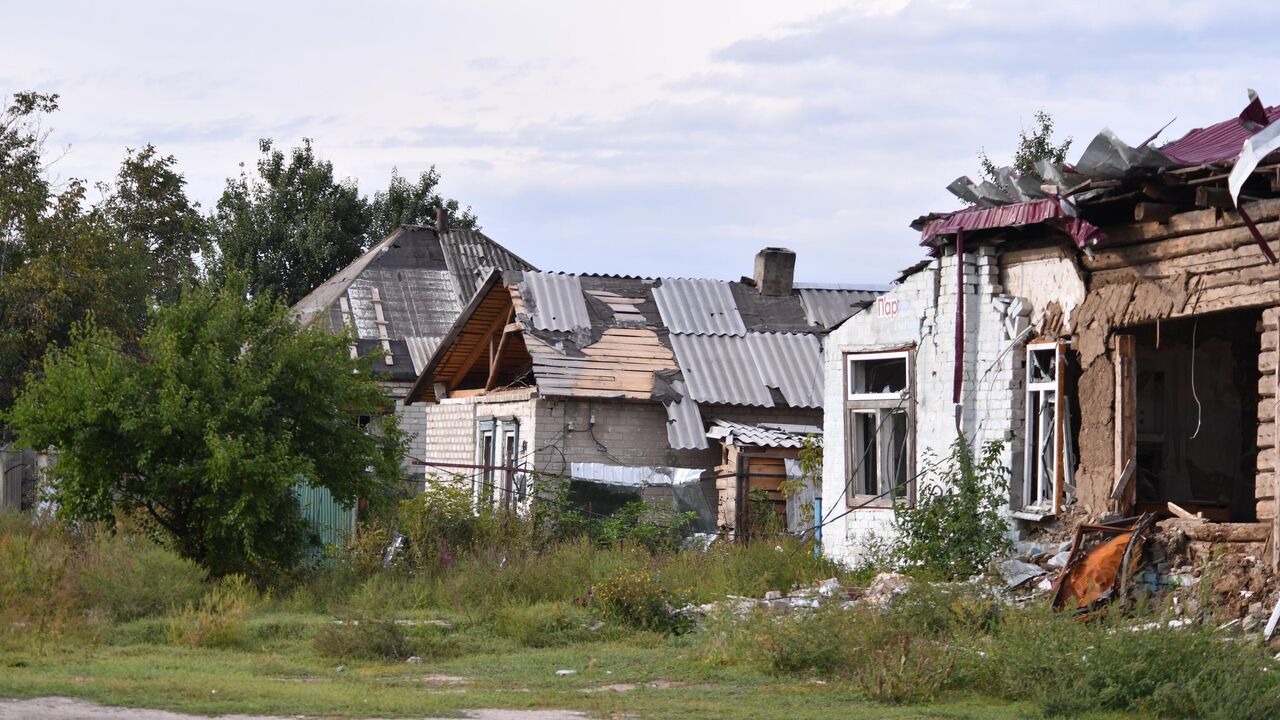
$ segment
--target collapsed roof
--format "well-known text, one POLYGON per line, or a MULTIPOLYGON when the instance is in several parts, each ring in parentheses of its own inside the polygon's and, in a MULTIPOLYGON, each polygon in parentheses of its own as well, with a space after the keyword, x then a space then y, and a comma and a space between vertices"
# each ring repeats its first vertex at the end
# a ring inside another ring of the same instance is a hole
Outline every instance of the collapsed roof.
POLYGON ((301 323, 319 322, 336 334, 346 326, 353 327, 357 340, 352 352, 360 356, 382 350, 387 358, 372 365, 377 374, 399 380, 415 380, 476 289, 492 269, 533 270, 532 265, 478 231, 452 230, 441 233, 430 227, 403 225, 294 305, 292 310, 301 323))
POLYGON ((872 302, 880 290, 800 285, 781 295, 768 295, 750 283, 691 278, 650 278, 523 271, 492 274, 434 354, 405 401, 435 400, 437 382, 454 389, 535 386, 543 396, 661 401, 668 413, 668 438, 673 449, 707 448, 707 440, 698 404, 773 407, 819 408, 823 405, 820 336, 872 302))
POLYGON ((1039 179, 1020 174, 1011 168, 1001 168, 994 179, 976 183, 964 176, 952 182, 947 189, 971 206, 954 212, 928 214, 911 223, 922 235, 922 244, 935 250, 957 234, 1044 226, 1070 238, 1080 249, 1106 244, 1105 225, 1142 220, 1163 220, 1179 211, 1208 206, 1239 212, 1270 260, 1272 254, 1241 207, 1245 202, 1280 195, 1280 165, 1264 162, 1280 142, 1280 106, 1264 107, 1251 90, 1251 102, 1237 117, 1190 131, 1181 138, 1156 148, 1151 145, 1158 133, 1136 146, 1129 146, 1108 129, 1099 132, 1075 164, 1054 164, 1043 160, 1034 165, 1039 179))

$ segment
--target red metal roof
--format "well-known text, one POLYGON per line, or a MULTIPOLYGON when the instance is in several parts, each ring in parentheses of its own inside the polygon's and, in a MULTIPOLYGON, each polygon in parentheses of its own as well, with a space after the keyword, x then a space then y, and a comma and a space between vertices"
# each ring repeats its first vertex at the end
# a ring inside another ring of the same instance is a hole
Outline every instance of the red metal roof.
POLYGON ((932 245, 935 238, 941 235, 952 235, 961 230, 966 231, 1044 223, 1053 225, 1072 236, 1078 246, 1083 247, 1091 242, 1104 239, 1104 235, 1100 229, 1084 220, 1066 215, 1057 199, 1044 199, 986 208, 971 208, 954 212, 928 222, 922 230, 922 245, 932 245))
MULTIPOLYGON (((1245 140, 1255 133, 1246 129, 1238 116, 1204 128, 1193 129, 1181 138, 1159 148, 1159 151, 1180 164, 1193 165, 1234 162, 1239 156, 1245 140)), ((1280 105, 1266 108, 1267 117, 1272 123, 1280 118, 1280 105)))

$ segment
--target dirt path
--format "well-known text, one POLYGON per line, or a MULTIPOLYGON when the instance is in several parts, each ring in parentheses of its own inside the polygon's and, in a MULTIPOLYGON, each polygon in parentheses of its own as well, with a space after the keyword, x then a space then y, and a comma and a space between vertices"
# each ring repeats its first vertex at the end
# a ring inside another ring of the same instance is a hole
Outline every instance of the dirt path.
MULTIPOLYGON (((0 720, 211 720, 211 716, 183 714, 164 711, 110 707, 74 699, 58 697, 49 697, 24 700, 0 700, 0 720)), ((585 720, 587 716, 579 712, 551 710, 513 710, 486 709, 466 711, 466 717, 476 720, 585 720)), ((214 715, 218 720, 295 720, 301 716, 286 718, 276 716, 242 715, 214 715)), ((448 720, 435 718, 422 718, 418 720, 448 720)))

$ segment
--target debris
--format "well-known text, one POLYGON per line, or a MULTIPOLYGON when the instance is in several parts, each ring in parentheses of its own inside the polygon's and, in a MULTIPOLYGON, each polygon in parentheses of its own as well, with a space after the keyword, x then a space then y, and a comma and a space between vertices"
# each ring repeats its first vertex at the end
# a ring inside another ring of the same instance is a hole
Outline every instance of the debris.
POLYGON ((419 664, 423 661, 420 657, 416 656, 411 656, 406 659, 406 663, 411 664, 419 664))
POLYGON ((821 582, 818 589, 819 594, 823 597, 831 597, 839 593, 841 586, 838 580, 833 577, 821 582))
POLYGON ((1280 623, 1280 600, 1278 600, 1271 613, 1265 628, 1263 636, 1264 642, 1270 641, 1276 629, 1278 621, 1280 623))
POLYGON ((569 676, 577 674, 577 671, 573 669, 560 669, 555 672, 555 675, 562 677, 569 676))
POLYGON ((1183 519, 1196 521, 1203 520, 1203 518, 1186 510, 1172 502, 1168 502, 1167 507, 1170 512, 1176 516, 1183 519))
POLYGON ((911 582, 909 578, 895 573, 880 573, 874 579, 864 595, 864 599, 872 604, 885 605, 895 596, 907 591, 911 582))
POLYGON ((337 673, 341 673, 345 672, 346 669, 344 665, 340 665, 336 667, 335 672, 337 673))
POLYGON ((1064 550, 1054 555, 1047 560, 1046 564, 1053 568, 1060 568, 1065 566, 1070 555, 1069 550, 1064 550))
POLYGON ((1046 571, 1038 565, 1015 559, 1009 559, 998 564, 996 568, 1005 582, 1007 588, 1012 589, 1020 586, 1031 580, 1045 575, 1046 571))
POLYGON ((1101 610, 1102 606, 1119 596, 1125 596, 1130 588, 1130 578, 1136 574, 1142 562, 1142 550, 1155 518, 1149 513, 1137 517, 1096 525, 1083 524, 1078 527, 1069 558, 1059 577, 1053 598, 1053 606, 1059 609, 1070 608, 1074 611, 1085 613, 1101 610))
POLYGON ((781 599, 782 595, 780 591, 767 591, 764 596, 764 600, 771 601, 781 599))

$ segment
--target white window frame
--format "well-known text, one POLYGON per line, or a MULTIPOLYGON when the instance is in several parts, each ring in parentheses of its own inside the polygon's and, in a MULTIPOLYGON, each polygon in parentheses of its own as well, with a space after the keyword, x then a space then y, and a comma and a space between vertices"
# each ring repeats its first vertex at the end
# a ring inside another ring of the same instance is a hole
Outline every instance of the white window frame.
POLYGON ((844 357, 845 379, 845 401, 843 411, 844 434, 846 444, 845 459, 846 506, 893 507, 895 500, 914 506, 916 486, 914 474, 915 457, 914 374, 913 352, 909 350, 884 352, 846 352, 844 357), (856 362, 899 359, 905 363, 904 388, 898 393, 854 393, 854 380, 857 376, 856 362), (901 494, 881 495, 889 489, 884 487, 885 479, 894 476, 891 462, 899 453, 885 451, 884 443, 891 437, 887 430, 890 417, 898 413, 904 414, 906 421, 906 435, 900 458, 905 464, 906 486, 901 494), (865 492, 865 460, 870 457, 862 443, 859 426, 853 422, 854 417, 871 414, 875 421, 876 442, 875 461, 878 493, 865 492))
POLYGON ((1028 343, 1025 348, 1023 462, 1024 467, 1021 504, 1024 511, 1057 514, 1060 510, 1065 472, 1063 465, 1065 461, 1065 437, 1063 403, 1066 399, 1063 391, 1065 347, 1063 343, 1056 341, 1038 341, 1028 343), (1051 436, 1048 447, 1053 451, 1053 468, 1047 488, 1042 484, 1043 472, 1036 472, 1042 467, 1037 461, 1044 443, 1035 443, 1044 428, 1044 416, 1035 409, 1049 402, 1053 409, 1052 425, 1047 428, 1051 436), (1033 382, 1033 354, 1048 350, 1054 351, 1053 380, 1033 382))
POLYGON ((476 468, 472 484, 473 503, 478 508, 485 504, 514 511, 524 495, 524 474, 513 470, 498 470, 492 468, 520 466, 519 420, 514 417, 487 417, 478 419, 476 441, 476 468), (508 457, 508 448, 512 448, 516 454, 514 458, 508 457), (486 438, 491 442, 486 449, 486 438))

